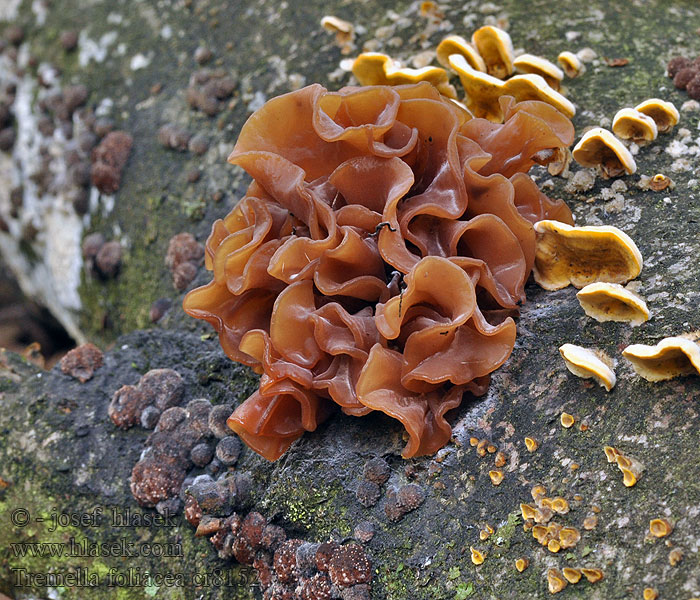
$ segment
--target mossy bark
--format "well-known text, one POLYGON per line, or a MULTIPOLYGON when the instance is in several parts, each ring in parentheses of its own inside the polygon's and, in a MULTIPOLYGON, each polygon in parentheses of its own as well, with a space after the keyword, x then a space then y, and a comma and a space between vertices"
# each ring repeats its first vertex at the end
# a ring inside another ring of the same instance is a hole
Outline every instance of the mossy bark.
MULTIPOLYGON (((652 384, 637 377, 619 353, 627 345, 698 330, 700 184, 683 160, 697 161, 699 111, 684 110, 678 127, 637 153, 638 175, 622 178, 624 189, 600 178, 586 192, 574 192, 565 180, 534 173, 549 195, 567 200, 580 224, 618 225, 635 240, 645 259, 640 292, 647 297, 653 318, 640 327, 594 321, 583 315, 572 288, 547 293, 531 283, 518 325, 518 343, 509 361, 495 373, 487 396, 464 403, 452 419, 456 439, 435 457, 401 460, 401 428, 388 418, 336 416, 298 442, 279 462, 270 464, 246 450, 237 468, 254 474, 253 507, 308 541, 348 537, 360 521, 372 521, 377 532, 366 548, 374 566, 373 598, 547 598, 546 569, 588 565, 605 571, 601 583, 568 585, 561 598, 639 598, 644 587, 658 588, 661 598, 689 599, 700 594, 699 376, 652 384), (557 520, 581 529, 582 539, 575 548, 554 554, 541 547, 520 524, 519 509, 536 483, 569 500, 572 510, 557 520), (617 360, 618 385, 610 393, 567 372, 556 348, 567 342, 598 348, 617 360), (354 498, 365 460, 380 454, 393 469, 378 505, 366 509, 354 498), (385 518, 386 488, 413 481, 429 492, 425 504, 396 523, 385 518), (636 486, 624 488, 620 472, 604 458, 603 446, 613 445, 645 465, 636 486), (490 440, 508 456, 503 484, 492 486, 493 454, 480 459, 468 441, 471 436, 490 440), (668 542, 647 538, 649 520, 660 516, 676 522, 668 542), (658 193, 638 187, 639 175, 670 175, 676 186, 658 193), (575 426, 564 430, 558 420, 563 410, 576 416, 575 426), (684 550, 683 561, 672 567, 667 557, 672 547, 684 550), (470 560, 470 545, 487 553, 479 567, 470 560), (518 557, 528 557, 530 567, 520 575, 513 565, 518 557), (598 526, 584 531, 582 520, 596 513, 598 526), (526 435, 540 442, 536 453, 525 450, 526 435), (478 535, 487 523, 497 531, 484 542, 478 535)), ((6 352, 0 358, 0 590, 15 597, 85 598, 85 587, 17 584, 17 573, 65 573, 79 566, 100 575, 137 568, 152 575, 210 573, 222 568, 230 585, 211 579, 201 586, 146 583, 89 589, 90 598, 255 598, 254 573, 218 559, 208 542, 193 537, 193 529, 179 516, 174 527, 111 528, 107 517, 99 525, 69 525, 50 532, 51 514, 93 514, 95 508, 154 515, 137 507, 129 492, 129 475, 148 433, 139 428, 119 432, 106 417, 111 393, 151 368, 172 367, 185 377, 188 398, 207 397, 214 403, 241 401, 255 387, 255 376, 227 360, 206 327, 185 317, 163 261, 169 238, 187 230, 203 241, 213 220, 226 214, 245 187, 244 175, 224 162, 249 111, 259 99, 288 91, 297 74, 332 88, 349 81, 330 78, 344 56, 318 22, 324 14, 336 14, 356 25, 358 49, 371 38, 381 39, 379 48, 405 60, 423 50, 420 34, 427 26, 417 3, 228 2, 216 1, 151 3, 68 0, 52 4, 41 26, 29 0, 21 3, 18 17, 33 55, 60 67, 64 83, 85 83, 93 105, 109 97, 114 103, 113 116, 136 140, 112 211, 99 207, 88 216, 86 229, 122 239, 127 252, 118 278, 105 282, 83 273, 79 319, 85 335, 103 344, 118 340, 93 379, 82 385, 56 369, 43 373, 6 352), (182 553, 174 558, 105 556, 48 560, 15 555, 11 542, 67 542, 72 536, 77 543, 130 541, 139 546, 179 543, 182 553), (196 65, 192 53, 201 44, 213 49, 215 64, 233 75, 238 85, 232 103, 214 119, 188 108, 183 92, 196 65), (59 51, 58 38, 64 29, 80 29, 92 39, 118 32, 103 62, 81 66, 77 54, 59 51), (156 141, 156 130, 168 121, 208 135, 211 148, 203 157, 164 149, 156 141), (154 299, 172 297, 175 306, 157 326, 151 326, 147 314, 154 299), (17 509, 25 509, 32 520, 26 527, 13 524, 17 509), (138 54, 151 59, 147 67, 132 71, 130 60, 138 54), (196 168, 203 172, 197 183, 187 183, 187 172, 196 168), (164 88, 154 96, 150 88, 159 82, 164 88)), ((576 133, 652 96, 682 105, 688 98, 665 77, 664 65, 672 55, 700 55, 700 6, 695 2, 512 2, 443 4, 451 32, 466 35, 488 20, 506 20, 515 46, 554 60, 561 50, 590 47, 599 55, 583 76, 566 82, 568 96, 577 105, 576 133), (625 67, 606 66, 612 57, 629 59, 625 67)), ((424 42, 431 49, 446 32, 434 31, 424 42)), ((209 280, 203 271, 193 285, 209 280)))

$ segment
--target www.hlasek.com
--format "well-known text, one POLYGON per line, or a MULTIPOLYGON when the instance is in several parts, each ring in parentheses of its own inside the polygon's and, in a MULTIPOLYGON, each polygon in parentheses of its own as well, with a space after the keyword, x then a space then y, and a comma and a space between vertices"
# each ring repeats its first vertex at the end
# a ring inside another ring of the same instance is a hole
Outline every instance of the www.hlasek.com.
POLYGON ((246 572, 217 569, 189 574, 176 572, 160 573, 149 572, 138 567, 119 570, 112 567, 106 574, 100 574, 87 568, 80 567, 63 571, 45 572, 36 572, 21 568, 12 568, 13 584, 16 588, 27 587, 31 588, 44 587, 112 587, 116 588, 139 587, 153 589, 164 587, 218 587, 222 586, 249 587, 255 585, 255 578, 246 572))
POLYGON ((10 548, 14 557, 19 558, 29 557, 36 558, 85 557, 178 557, 183 555, 182 545, 178 542, 168 543, 136 543, 123 538, 113 542, 90 542, 84 539, 79 541, 71 536, 67 542, 31 542, 11 543, 10 548))

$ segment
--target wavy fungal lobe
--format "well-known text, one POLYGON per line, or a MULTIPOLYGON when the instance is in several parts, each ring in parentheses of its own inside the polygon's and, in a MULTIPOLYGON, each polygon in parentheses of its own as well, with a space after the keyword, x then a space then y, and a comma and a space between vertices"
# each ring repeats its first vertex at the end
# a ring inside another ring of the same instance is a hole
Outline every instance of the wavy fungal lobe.
POLYGON ((460 404, 463 393, 484 394, 491 372, 506 361, 516 340, 513 316, 524 299, 524 285, 536 258, 534 222, 549 218, 572 224, 569 208, 544 196, 526 174, 540 155, 572 144, 574 131, 568 119, 543 102, 502 99, 503 124, 476 118, 443 96, 429 83, 412 85, 345 88, 333 93, 316 84, 271 100, 248 119, 228 161, 243 168, 254 178, 245 196, 225 219, 216 221, 206 245, 206 267, 214 272, 212 282, 187 294, 183 305, 187 313, 212 324, 227 355, 261 373, 259 389, 236 409, 227 423, 250 447, 269 460, 277 460, 304 431, 312 431, 338 407, 348 415, 361 416, 378 409, 401 422, 409 436, 403 457, 434 453, 448 442, 452 431, 445 414, 460 404))

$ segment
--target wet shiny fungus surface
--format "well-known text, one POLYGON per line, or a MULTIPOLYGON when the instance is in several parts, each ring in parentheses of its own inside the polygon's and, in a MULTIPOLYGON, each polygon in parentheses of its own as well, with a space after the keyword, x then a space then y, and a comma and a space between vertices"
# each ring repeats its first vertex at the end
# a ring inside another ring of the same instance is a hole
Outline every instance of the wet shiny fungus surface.
POLYGON ((543 195, 526 173, 540 151, 568 147, 573 140, 573 127, 567 118, 543 102, 501 99, 504 122, 499 124, 475 117, 439 94, 430 84, 358 87, 331 92, 316 84, 271 100, 248 119, 228 161, 245 169, 254 179, 245 196, 225 219, 216 221, 206 245, 206 267, 214 272, 212 282, 187 294, 184 304, 186 312, 215 326, 226 355, 261 372, 260 388, 236 409, 227 422, 249 446, 269 460, 277 460, 304 431, 312 431, 337 408, 354 417, 378 410, 400 421, 409 435, 403 457, 432 454, 448 442, 452 431, 444 413, 460 404, 463 393, 484 394, 492 371, 508 359, 516 338, 513 316, 524 299, 524 285, 536 257, 533 223, 547 218, 572 223, 568 207, 543 195))

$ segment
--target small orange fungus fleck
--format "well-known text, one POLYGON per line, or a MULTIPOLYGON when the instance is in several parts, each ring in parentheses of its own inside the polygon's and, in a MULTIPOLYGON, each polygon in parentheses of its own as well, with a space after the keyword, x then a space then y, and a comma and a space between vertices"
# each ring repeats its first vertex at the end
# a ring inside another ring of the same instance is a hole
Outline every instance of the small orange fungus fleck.
POLYGON ((567 428, 568 428, 572 427, 575 422, 575 420, 574 416, 568 413, 564 412, 561 415, 560 420, 562 427, 567 428))
POLYGON ((503 471, 499 470, 492 470, 488 472, 491 479, 492 483, 494 486, 498 486, 503 481, 504 477, 503 471))
POLYGON ((665 537, 671 533, 673 529, 673 525, 666 519, 661 518, 651 519, 649 528, 651 533, 654 537, 659 538, 665 537))
POLYGON ((526 437, 524 441, 527 449, 531 453, 536 451, 539 447, 539 443, 535 439, 528 437, 526 437))
POLYGON ((597 568, 582 568, 581 571, 582 573, 590 583, 595 583, 603 579, 604 576, 603 571, 597 568))
POLYGON ((515 562, 516 569, 521 573, 529 566, 529 561, 527 558, 521 557, 522 558, 518 558, 515 562))
POLYGON ((578 583, 582 576, 581 570, 575 568, 565 567, 562 571, 563 575, 569 583, 574 584, 578 583))

